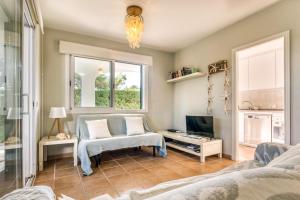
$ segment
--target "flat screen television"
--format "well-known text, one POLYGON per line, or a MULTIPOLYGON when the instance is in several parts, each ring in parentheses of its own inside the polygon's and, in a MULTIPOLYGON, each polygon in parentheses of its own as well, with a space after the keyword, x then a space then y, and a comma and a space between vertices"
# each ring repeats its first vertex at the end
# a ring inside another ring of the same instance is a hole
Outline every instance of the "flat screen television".
POLYGON ((187 134, 194 135, 202 136, 205 137, 214 138, 213 121, 213 117, 211 116, 186 116, 186 124, 187 134))

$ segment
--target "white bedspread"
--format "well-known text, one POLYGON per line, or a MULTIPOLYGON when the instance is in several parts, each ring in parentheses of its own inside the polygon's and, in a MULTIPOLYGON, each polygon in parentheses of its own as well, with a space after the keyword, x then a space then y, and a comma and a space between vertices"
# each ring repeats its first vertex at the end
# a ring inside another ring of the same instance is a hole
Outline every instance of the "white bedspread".
POLYGON ((34 187, 30 187, 18 189, 0 198, 0 200, 54 200, 56 199, 55 195, 53 191, 50 187, 46 186, 32 186, 34 187))

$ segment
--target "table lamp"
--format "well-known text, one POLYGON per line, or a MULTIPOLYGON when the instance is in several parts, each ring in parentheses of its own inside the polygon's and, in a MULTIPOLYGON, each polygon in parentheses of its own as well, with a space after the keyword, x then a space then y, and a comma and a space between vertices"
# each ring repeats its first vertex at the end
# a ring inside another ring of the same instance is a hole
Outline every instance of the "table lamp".
POLYGON ((57 124, 58 132, 57 134, 64 133, 64 129, 63 131, 60 120, 62 118, 66 118, 66 112, 64 107, 51 107, 49 117, 50 118, 54 119, 54 121, 52 125, 51 129, 48 134, 48 138, 49 138, 56 124, 57 124))

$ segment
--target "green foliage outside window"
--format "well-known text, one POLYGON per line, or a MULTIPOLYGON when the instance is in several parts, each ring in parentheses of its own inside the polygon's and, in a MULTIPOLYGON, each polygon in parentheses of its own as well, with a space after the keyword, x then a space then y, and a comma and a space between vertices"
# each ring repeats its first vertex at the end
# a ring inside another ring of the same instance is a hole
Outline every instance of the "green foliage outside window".
MULTIPOLYGON (((115 79, 115 107, 118 109, 139 109, 141 108, 140 95, 140 89, 136 86, 134 85, 128 88, 129 87, 124 87, 125 84, 127 79, 125 74, 118 74, 115 79)), ((100 75, 96 78, 95 83, 95 106, 98 107, 109 107, 110 105, 110 97, 109 78, 106 78, 108 77, 104 75, 100 75)), ((77 86, 79 87, 75 87, 74 96, 74 103, 76 107, 80 107, 81 97, 81 86, 79 86, 79 83, 81 84, 81 81, 76 79, 81 78, 75 76, 75 83, 78 83, 77 86)))

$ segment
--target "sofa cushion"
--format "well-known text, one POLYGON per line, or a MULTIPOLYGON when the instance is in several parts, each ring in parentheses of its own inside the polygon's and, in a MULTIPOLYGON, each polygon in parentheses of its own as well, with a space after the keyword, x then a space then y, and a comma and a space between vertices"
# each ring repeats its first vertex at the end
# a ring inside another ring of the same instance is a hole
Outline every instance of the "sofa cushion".
POLYGON ((298 169, 299 171, 300 165, 300 144, 298 144, 292 147, 281 155, 270 162, 267 166, 270 167, 275 167, 287 169, 298 169))
POLYGON ((86 121, 89 133, 89 139, 93 139, 106 138, 111 137, 111 135, 107 125, 107 119, 102 119, 100 120, 94 120, 86 121))
POLYGON ((125 117, 126 125, 127 134, 128 136, 132 135, 136 135, 143 134, 145 133, 143 125, 143 119, 140 117, 125 117))

